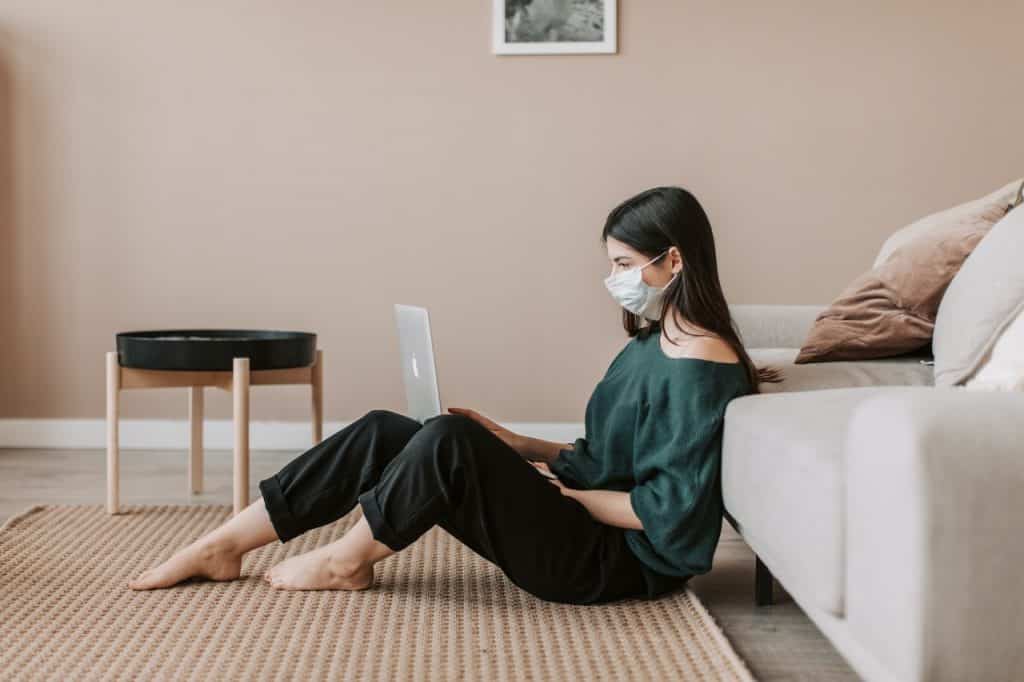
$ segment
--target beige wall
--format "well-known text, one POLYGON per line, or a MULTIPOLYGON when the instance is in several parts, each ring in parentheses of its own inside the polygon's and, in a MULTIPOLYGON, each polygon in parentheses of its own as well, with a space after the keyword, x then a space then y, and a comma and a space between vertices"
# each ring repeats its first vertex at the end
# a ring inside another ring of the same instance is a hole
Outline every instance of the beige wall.
MULTIPOLYGON (((885 235, 919 215, 980 195, 1022 174, 1021 2, 718 3, 621 0, 618 56, 497 57, 490 54, 488 2, 217 1, 213 2, 6 0, 0 7, 0 242, 2 417, 103 417, 103 353, 113 348, 115 331, 180 326, 255 327, 314 330, 326 355, 326 418, 348 420, 372 408, 404 409, 391 303, 422 304, 431 310, 443 392, 450 404, 469 406, 508 421, 582 421, 586 398, 624 339, 616 307, 601 284, 609 268, 598 239, 603 217, 620 199, 655 184, 682 184, 697 193, 713 221, 725 293, 732 303, 826 302, 871 262, 885 235)), ((253 419, 302 419, 308 412, 307 392, 298 387, 254 388, 253 419)), ((125 394, 125 417, 183 418, 186 392, 166 390, 125 394)), ((209 416, 230 416, 228 395, 210 390, 209 416)))

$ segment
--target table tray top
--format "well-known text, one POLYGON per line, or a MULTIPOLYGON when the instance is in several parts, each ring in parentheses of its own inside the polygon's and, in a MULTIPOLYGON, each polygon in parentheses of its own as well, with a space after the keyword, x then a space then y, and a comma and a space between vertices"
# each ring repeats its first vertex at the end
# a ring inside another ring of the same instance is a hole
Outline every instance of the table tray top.
POLYGON ((164 330, 128 331, 115 334, 119 366, 143 369, 198 371, 232 371, 235 357, 248 357, 251 371, 311 366, 315 362, 316 334, 312 332, 267 330, 231 329, 163 329, 164 330))

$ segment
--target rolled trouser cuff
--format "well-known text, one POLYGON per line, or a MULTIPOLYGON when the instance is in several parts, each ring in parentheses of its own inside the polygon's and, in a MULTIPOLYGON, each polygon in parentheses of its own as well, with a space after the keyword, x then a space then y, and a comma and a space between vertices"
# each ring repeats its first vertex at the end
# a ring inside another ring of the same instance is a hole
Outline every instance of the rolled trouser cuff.
POLYGON ((269 478, 259 481, 258 486, 273 527, 281 542, 284 543, 306 531, 298 525, 292 514, 286 499, 275 474, 269 478))
POLYGON ((358 501, 361 506, 364 516, 375 540, 383 543, 396 552, 401 550, 408 546, 411 542, 400 535, 386 520, 377 500, 375 489, 371 487, 358 496, 358 501))

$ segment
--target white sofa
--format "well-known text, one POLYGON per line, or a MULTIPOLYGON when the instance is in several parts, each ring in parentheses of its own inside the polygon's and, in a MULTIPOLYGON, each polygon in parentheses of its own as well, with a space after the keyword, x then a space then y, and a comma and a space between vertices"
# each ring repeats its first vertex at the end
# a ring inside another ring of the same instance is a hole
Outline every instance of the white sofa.
POLYGON ((755 603, 770 603, 773 575, 860 675, 869 681, 968 680, 1024 680, 1024 583, 1019 572, 1024 563, 1024 394, 934 387, 930 345, 917 354, 871 361, 791 364, 822 305, 732 305, 731 310, 749 354, 757 365, 781 365, 787 381, 761 385, 764 393, 737 398, 726 407, 721 480, 727 519, 757 555, 755 603))

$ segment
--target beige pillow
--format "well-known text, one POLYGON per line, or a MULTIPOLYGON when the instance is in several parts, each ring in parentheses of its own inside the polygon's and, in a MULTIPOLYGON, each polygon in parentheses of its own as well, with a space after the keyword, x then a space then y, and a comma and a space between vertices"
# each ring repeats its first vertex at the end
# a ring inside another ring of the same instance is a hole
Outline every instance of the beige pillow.
POLYGON ((1009 204, 1013 202, 1017 191, 1021 184, 1021 180, 1015 180, 990 194, 943 211, 936 212, 918 220, 892 234, 883 244, 872 266, 876 268, 883 264, 895 250, 934 229, 940 229, 955 222, 974 222, 980 217, 991 225, 1004 215, 1009 204))
POLYGON ((930 216, 896 232, 883 246, 882 263, 860 276, 844 289, 833 303, 818 315, 794 363, 868 359, 899 355, 920 349, 931 342, 937 311, 944 292, 966 258, 995 223, 1005 215, 1024 179, 1019 179, 984 197, 930 216))

